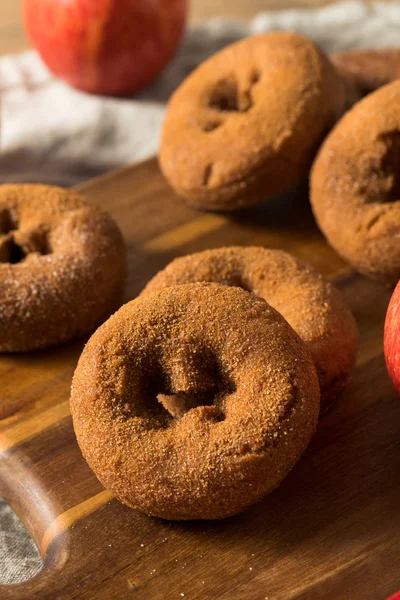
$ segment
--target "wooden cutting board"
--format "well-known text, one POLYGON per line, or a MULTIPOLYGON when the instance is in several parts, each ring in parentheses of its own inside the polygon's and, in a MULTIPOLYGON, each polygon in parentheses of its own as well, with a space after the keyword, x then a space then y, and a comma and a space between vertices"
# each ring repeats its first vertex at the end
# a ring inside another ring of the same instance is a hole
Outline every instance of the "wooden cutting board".
POLYGON ((313 221, 305 189, 299 189, 254 208, 233 215, 203 214, 186 207, 170 190, 160 174, 155 159, 138 166, 119 171, 83 185, 80 190, 111 212, 121 227, 128 245, 130 271, 126 299, 133 299, 151 277, 177 255, 230 244, 249 244, 286 249, 306 260, 336 282, 350 304, 360 327, 360 355, 351 385, 337 408, 323 419, 307 452, 282 485, 262 502, 237 517, 218 522, 169 522, 147 517, 125 507, 102 488, 82 458, 75 440, 68 405, 71 376, 85 341, 81 340, 49 351, 0 358, 0 493, 19 515, 38 545, 44 560, 44 570, 29 582, 13 586, 0 586, 0 599, 80 600, 93 599, 185 600, 206 599, 241 600, 340 599, 382 600, 400 586, 400 403, 393 391, 385 369, 382 347, 383 324, 390 290, 355 273, 327 245, 313 221))

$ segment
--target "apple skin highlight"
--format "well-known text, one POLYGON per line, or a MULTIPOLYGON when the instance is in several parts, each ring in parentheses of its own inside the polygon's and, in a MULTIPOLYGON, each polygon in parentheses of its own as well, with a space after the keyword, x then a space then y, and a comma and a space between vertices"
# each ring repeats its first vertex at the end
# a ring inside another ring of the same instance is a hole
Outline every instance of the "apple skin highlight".
POLYGON ((392 296, 387 312, 384 331, 384 351, 388 372, 398 395, 400 396, 400 282, 399 282, 392 296))
POLYGON ((27 35, 45 63, 54 74, 74 87, 90 93, 113 95, 127 95, 144 88, 158 76, 177 50, 183 36, 187 13, 187 0, 92 0, 23 0, 22 5, 24 22, 27 35))

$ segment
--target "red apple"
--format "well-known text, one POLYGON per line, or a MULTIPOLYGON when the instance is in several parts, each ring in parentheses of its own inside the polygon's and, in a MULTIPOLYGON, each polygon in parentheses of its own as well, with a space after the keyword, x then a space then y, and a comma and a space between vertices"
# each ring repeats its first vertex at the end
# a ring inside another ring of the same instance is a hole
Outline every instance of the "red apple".
POLYGON ((400 600, 400 591, 396 593, 388 598, 387 600, 400 600))
POLYGON ((387 311, 384 334, 384 350, 388 371, 397 392, 400 397, 400 282, 399 282, 393 294, 387 311))
POLYGON ((73 86, 88 92, 104 94, 121 95, 137 91, 153 81, 175 53, 182 38, 186 16, 186 0, 22 0, 24 21, 28 36, 46 64, 53 73, 73 86))

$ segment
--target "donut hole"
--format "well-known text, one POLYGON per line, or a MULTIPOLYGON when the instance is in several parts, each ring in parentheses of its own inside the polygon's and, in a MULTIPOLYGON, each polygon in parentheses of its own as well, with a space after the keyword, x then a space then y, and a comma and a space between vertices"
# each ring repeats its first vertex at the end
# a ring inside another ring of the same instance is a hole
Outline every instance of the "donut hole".
POLYGON ((0 262, 13 264, 17 264, 23 261, 27 255, 23 248, 15 241, 13 237, 9 237, 1 247, 0 262))
POLYGON ((182 375, 179 366, 176 374, 165 377, 163 384, 156 395, 158 403, 175 419, 179 419, 193 409, 197 409, 201 407, 209 407, 210 411, 204 411, 208 419, 215 421, 221 421, 225 420, 224 405, 224 398, 234 392, 236 388, 233 381, 225 374, 215 358, 211 353, 195 352, 196 360, 194 364, 190 364, 190 356, 187 360, 187 364, 183 363, 184 374, 182 375))
POLYGON ((220 81, 214 88, 211 93, 209 101, 209 107, 224 113, 229 112, 247 112, 252 106, 252 101, 249 89, 240 94, 238 83, 234 78, 228 78, 220 81))
POLYGON ((27 255, 24 250, 20 245, 16 243, 14 239, 11 240, 10 249, 10 258, 9 262, 12 264, 17 264, 23 261, 27 255))
POLYGON ((383 134, 381 138, 387 149, 382 162, 382 168, 388 187, 387 193, 383 197, 382 203, 392 203, 400 200, 400 131, 394 131, 383 134))
POLYGON ((17 264, 21 262, 30 254, 49 255, 52 251, 49 241, 48 236, 42 232, 35 232, 27 235, 19 231, 15 230, 15 233, 12 232, 4 237, 0 244, 0 262, 13 264, 17 264))
MULTIPOLYGON (((363 183, 360 184, 360 195, 364 197, 366 202, 370 204, 387 204, 394 203, 400 200, 400 131, 396 130, 383 133, 378 137, 379 149, 379 155, 371 157, 362 178, 363 183)), ((376 222, 377 218, 369 227, 376 222)))
POLYGON ((4 263, 17 264, 21 262, 31 253, 46 255, 52 253, 52 248, 50 243, 48 231, 41 226, 30 230, 20 229, 21 225, 18 218, 8 209, 2 209, 0 212, 0 262, 4 263))
POLYGON ((210 108, 224 112, 237 111, 239 110, 238 99, 238 87, 236 81, 227 79, 219 82, 213 90, 210 97, 209 104, 210 108))
POLYGON ((202 409, 198 414, 198 418, 212 422, 219 422, 225 420, 225 399, 237 390, 235 383, 225 372, 212 352, 199 348, 195 341, 179 349, 167 358, 154 355, 143 359, 140 374, 135 368, 131 373, 128 366, 122 401, 114 406, 117 415, 127 419, 138 417, 150 419, 152 429, 167 429, 191 411, 197 409, 202 409))
MULTIPOLYGON (((261 73, 257 70, 252 70, 249 76, 247 89, 240 90, 237 80, 233 77, 223 79, 218 82, 211 93, 209 101, 209 107, 224 113, 235 112, 246 112, 253 107, 252 88, 260 81, 261 73)), ((204 125, 204 131, 213 131, 223 123, 221 121, 211 120, 204 125)))
POLYGON ((48 232, 42 229, 38 229, 30 232, 26 234, 21 234, 22 242, 22 246, 27 254, 35 253, 44 256, 51 254, 53 251, 50 241, 48 232))
POLYGON ((15 230, 19 227, 17 222, 9 210, 2 210, 0 213, 0 234, 5 235, 15 230))

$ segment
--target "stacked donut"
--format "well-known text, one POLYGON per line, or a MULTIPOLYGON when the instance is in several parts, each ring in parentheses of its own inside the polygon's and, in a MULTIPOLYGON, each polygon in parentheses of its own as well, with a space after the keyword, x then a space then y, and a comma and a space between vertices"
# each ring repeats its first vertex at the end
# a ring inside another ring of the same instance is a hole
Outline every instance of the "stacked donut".
POLYGON ((358 336, 354 319, 338 291, 310 267, 285 252, 253 247, 231 247, 207 251, 175 260, 149 282, 139 298, 125 305, 93 334, 81 357, 73 379, 71 405, 75 431, 82 453, 101 482, 123 502, 150 515, 171 519, 216 519, 235 514, 265 496, 281 482, 304 452, 316 428, 319 411, 330 407, 346 386, 355 361, 358 336))

